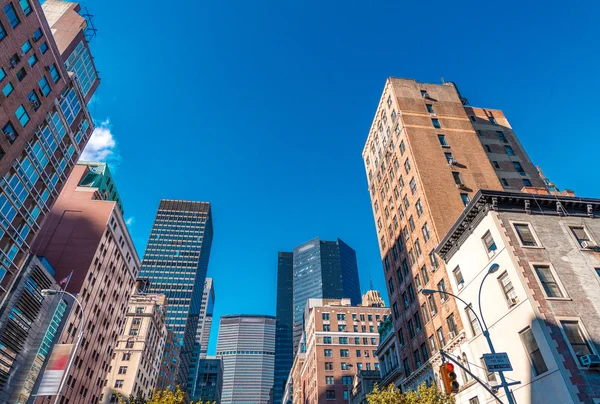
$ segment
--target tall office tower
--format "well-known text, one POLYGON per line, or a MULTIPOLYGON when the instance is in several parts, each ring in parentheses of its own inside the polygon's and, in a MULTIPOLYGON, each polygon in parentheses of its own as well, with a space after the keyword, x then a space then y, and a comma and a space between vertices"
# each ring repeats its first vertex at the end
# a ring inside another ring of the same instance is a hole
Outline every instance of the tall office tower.
POLYGON ((375 353, 379 342, 378 326, 386 319, 390 312, 389 308, 371 304, 372 297, 381 302, 378 291, 368 291, 372 295, 364 300, 368 305, 352 305, 350 299, 308 299, 305 308, 305 322, 302 340, 307 350, 298 354, 294 360, 302 365, 294 364, 290 386, 293 394, 288 393, 284 396, 293 397, 293 403, 349 403, 354 376, 361 371, 379 371, 379 362, 375 353))
POLYGON ((206 278, 204 285, 200 310, 194 345, 188 378, 188 384, 187 388, 192 400, 197 400, 196 386, 198 386, 201 370, 199 366, 199 360, 206 357, 208 349, 209 339, 211 330, 213 315, 215 296, 212 278, 206 278))
POLYGON ((414 353, 425 342, 429 348, 428 356, 438 350, 442 341, 451 343, 462 326, 453 298, 440 301, 440 295, 427 299, 418 292, 423 287, 444 289, 450 288, 447 274, 434 250, 476 191, 480 189, 504 189, 519 190, 524 186, 544 187, 544 182, 522 148, 502 111, 469 107, 452 82, 439 85, 419 83, 414 80, 391 78, 386 83, 363 152, 373 210, 394 321, 395 346, 399 355, 397 363, 403 363, 404 369, 391 382, 413 387, 432 377, 431 369, 423 371, 429 363, 418 365, 414 353))
MULTIPOLYGON (((86 98, 70 69, 66 68, 57 44, 39 2, 30 0, 12 1, 2 0, 0 15, 0 59, 8 62, 5 67, 0 67, 0 86, 2 90, 0 110, 0 192, 0 307, 5 307, 4 302, 13 283, 28 255, 32 243, 93 131, 93 123, 86 104, 97 85, 96 75, 86 98)), ((86 28, 86 19, 77 26, 80 31, 86 28)), ((96 73, 92 63, 88 70, 96 73)))
POLYGON ((213 235, 212 217, 210 203, 162 199, 160 202, 141 266, 140 277, 150 280, 149 293, 164 293, 167 297, 169 308, 167 315, 167 327, 174 332, 181 342, 178 382, 182 387, 188 385, 188 376, 191 365, 195 339, 200 313, 203 292, 213 235))
POLYGON ((165 322, 167 307, 166 296, 159 294, 145 294, 144 288, 140 288, 133 293, 129 300, 122 333, 118 337, 114 347, 114 355, 110 364, 109 370, 106 375, 106 384, 100 401, 106 403, 119 403, 118 396, 125 397, 141 395, 147 399, 151 398, 152 392, 156 386, 167 336, 167 331, 165 322))
POLYGON ((195 394, 196 398, 192 398, 198 402, 221 403, 221 397, 223 378, 223 364, 221 359, 213 356, 206 356, 199 360, 199 376, 195 390, 195 394))
POLYGON ((272 397, 274 374, 275 337, 275 317, 262 315, 231 315, 221 317, 217 345, 217 357, 222 359, 224 371, 221 404, 267 404, 272 397))
POLYGON ((292 364, 294 356, 293 347, 293 261, 293 252, 278 252, 277 290, 276 321, 275 369, 273 395, 275 404, 281 404, 285 387, 292 364))
MULTIPOLYGON (((505 376, 520 383, 509 388, 517 403, 594 403, 600 401, 600 268, 600 221, 600 199, 480 190, 441 242, 436 251, 446 263, 453 289, 459 298, 470 304, 472 310, 461 304, 460 314, 465 325, 454 345, 448 347, 447 352, 467 363, 474 374, 492 386, 501 383, 495 369, 487 369, 483 356, 491 351, 482 331, 489 327, 491 339, 497 351, 508 355, 512 368, 505 376)), ((497 401, 467 374, 457 368, 459 390, 455 397, 457 403, 497 401)), ((507 402, 504 390, 500 388, 496 393, 500 400, 507 402)), ((434 369, 442 362, 438 354, 434 369)))
MULTIPOLYGON (((67 381, 60 393, 60 399, 72 403, 98 402, 114 349, 114 343, 123 326, 130 294, 139 270, 139 259, 125 223, 118 199, 118 193, 114 192, 114 182, 105 163, 78 163, 69 177, 32 247, 33 252, 46 258, 55 271, 55 279, 69 278, 66 291, 77 295, 82 304, 85 323, 82 342, 75 356, 74 364, 65 376, 67 381)), ((74 343, 81 329, 82 312, 77 305, 70 313, 58 339, 59 343, 74 343)), ((38 397, 37 402, 44 402, 43 397, 38 397)))
POLYGON ((295 248, 293 254, 293 313, 294 317, 293 334, 293 355, 297 352, 303 329, 303 319, 306 303, 309 298, 350 298, 352 305, 360 305, 361 299, 358 270, 355 251, 341 240, 333 241, 325 241, 315 238, 295 248))

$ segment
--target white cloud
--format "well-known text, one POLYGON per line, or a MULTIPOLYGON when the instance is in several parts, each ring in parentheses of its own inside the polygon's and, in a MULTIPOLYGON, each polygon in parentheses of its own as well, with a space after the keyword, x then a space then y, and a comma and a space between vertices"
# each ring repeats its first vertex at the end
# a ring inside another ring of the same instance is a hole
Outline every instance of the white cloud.
POLYGON ((112 127, 108 118, 96 126, 87 144, 80 157, 81 162, 82 161, 105 162, 116 163, 120 160, 117 143, 112 132, 112 127))
POLYGON ((130 217, 128 218, 127 218, 125 222, 127 226, 132 226, 135 222, 135 217, 130 217))

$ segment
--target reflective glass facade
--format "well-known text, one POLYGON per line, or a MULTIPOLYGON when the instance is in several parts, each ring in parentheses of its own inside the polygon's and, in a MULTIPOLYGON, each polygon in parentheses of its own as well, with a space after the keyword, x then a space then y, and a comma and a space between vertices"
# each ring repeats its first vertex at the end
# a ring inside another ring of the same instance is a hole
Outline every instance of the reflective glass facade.
POLYGON ((92 60, 89 50, 86 45, 83 39, 77 46, 74 51, 70 54, 65 63, 68 70, 75 72, 78 82, 85 97, 86 97, 97 79, 97 73, 92 60))
POLYGON ((278 259, 277 297, 276 316, 276 336, 275 359, 274 392, 274 404, 281 404, 288 375, 293 363, 293 340, 292 336, 293 322, 293 252, 278 252, 278 259))
POLYGON ((139 276, 150 280, 149 293, 164 293, 167 297, 168 307, 166 324, 168 328, 174 332, 181 342, 179 380, 182 385, 186 385, 193 351, 213 235, 212 219, 210 205, 206 202, 197 202, 166 200, 161 200, 145 252, 139 276))

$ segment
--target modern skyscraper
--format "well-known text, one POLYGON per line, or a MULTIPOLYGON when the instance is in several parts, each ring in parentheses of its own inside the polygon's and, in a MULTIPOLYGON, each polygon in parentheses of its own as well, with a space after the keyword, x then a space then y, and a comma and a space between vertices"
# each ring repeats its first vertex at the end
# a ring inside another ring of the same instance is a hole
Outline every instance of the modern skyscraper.
POLYGON ((293 252, 278 252, 277 290, 276 317, 276 336, 275 359, 274 390, 274 404, 281 404, 285 387, 294 358, 293 345, 293 252))
POLYGON ((412 372, 428 363, 417 363, 414 353, 425 343, 428 357, 446 343, 450 343, 463 326, 454 300, 435 296, 428 298, 417 292, 424 287, 443 289, 451 287, 448 277, 434 250, 474 194, 478 189, 515 190, 530 186, 545 187, 544 183, 523 149, 502 111, 470 107, 453 83, 427 84, 407 79, 388 78, 363 151, 373 210, 394 322, 394 334, 399 355, 397 363, 403 364, 405 372, 398 372, 394 383, 414 387, 433 376, 431 371, 412 372), (422 325, 417 332, 415 326, 417 322, 422 325))
POLYGON ((309 298, 350 298, 352 305, 359 305, 361 300, 358 270, 355 251, 341 240, 333 241, 325 241, 315 238, 295 248, 293 254, 293 311, 294 315, 293 336, 293 354, 297 352, 303 328, 303 319, 306 303, 309 298))
POLYGON ((268 404, 272 396, 274 373, 275 341, 275 317, 262 315, 233 315, 221 317, 217 345, 217 357, 222 359, 224 368, 221 404, 268 404))
POLYGON ((366 296, 364 300, 367 305, 351 305, 350 299, 308 299, 305 308, 305 320, 302 341, 306 348, 306 352, 299 352, 294 361, 302 363, 299 370, 297 364, 293 365, 294 371, 290 380, 293 394, 287 393, 287 397, 293 396, 293 403, 349 403, 354 377, 361 370, 371 371, 379 370, 379 362, 375 354, 379 341, 378 327, 389 315, 389 308, 384 307, 378 291, 369 291, 370 296, 366 296))
POLYGON ((157 381, 167 337, 167 331, 165 321, 167 308, 165 295, 159 295, 145 294, 144 288, 136 289, 129 300, 122 333, 118 337, 115 343, 114 355, 110 364, 103 393, 103 403, 119 403, 117 394, 124 397, 141 395, 145 398, 150 399, 153 389, 157 387, 157 381))
POLYGON ((183 386, 187 386, 203 294, 213 235, 212 217, 210 203, 162 199, 160 202, 147 245, 139 276, 150 281, 148 293, 161 293, 166 295, 169 307, 167 314, 167 327, 175 333, 181 342, 181 347, 178 382, 183 386))
POLYGON ((199 367, 197 383, 195 387, 195 396, 191 399, 201 402, 215 403, 220 404, 221 402, 221 398, 223 379, 223 364, 221 359, 213 356, 206 356, 199 359, 199 367))
POLYGON ((193 400, 198 400, 198 394, 195 390, 199 383, 198 379, 203 376, 199 373, 203 370, 199 367, 199 360, 206 357, 207 353, 212 323, 215 296, 212 278, 206 278, 202 296, 202 300, 196 333, 194 346, 188 379, 188 391, 193 400))
MULTIPOLYGON (((0 68, 0 87, 3 93, 0 108, 0 190, 0 300, 2 307, 7 293, 27 258, 33 241, 93 131, 93 122, 87 107, 87 103, 98 83, 93 64, 87 68, 93 76, 87 98, 82 92, 77 80, 73 79, 55 40, 39 1, 22 0, 18 2, 2 0, 0 4, 2 10, 0 14, 0 59, 7 61, 5 67, 0 68)), ((88 21, 72 10, 81 20, 71 28, 75 31, 85 31, 88 21)), ((86 39, 81 37, 80 41, 87 47, 86 39)), ((71 44, 65 39, 64 45, 68 48, 71 44)))
MULTIPOLYGON (((33 252, 46 258, 55 271, 55 280, 69 278, 65 290, 78 296, 82 304, 85 323, 83 338, 70 371, 65 376, 67 381, 61 392, 61 400, 77 403, 98 402, 112 356, 115 342, 123 326, 129 299, 140 265, 136 250, 130 236, 117 200, 111 200, 109 196, 118 194, 102 192, 96 184, 115 184, 105 163, 78 163, 69 177, 32 247, 33 252)), ((59 343, 74 343, 80 330, 81 311, 77 305, 68 315, 65 326, 58 339, 59 343)), ((38 397, 37 402, 43 401, 43 397, 38 397)))

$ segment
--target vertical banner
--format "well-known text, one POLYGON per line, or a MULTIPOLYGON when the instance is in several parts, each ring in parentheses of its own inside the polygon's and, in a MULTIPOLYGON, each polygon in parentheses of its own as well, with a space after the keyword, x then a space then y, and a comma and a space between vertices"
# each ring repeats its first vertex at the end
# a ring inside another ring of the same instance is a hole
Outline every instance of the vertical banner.
POLYGON ((54 347, 50 357, 37 393, 36 396, 56 396, 59 392, 60 385, 66 371, 74 345, 72 344, 56 344, 54 347))

